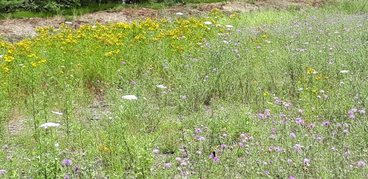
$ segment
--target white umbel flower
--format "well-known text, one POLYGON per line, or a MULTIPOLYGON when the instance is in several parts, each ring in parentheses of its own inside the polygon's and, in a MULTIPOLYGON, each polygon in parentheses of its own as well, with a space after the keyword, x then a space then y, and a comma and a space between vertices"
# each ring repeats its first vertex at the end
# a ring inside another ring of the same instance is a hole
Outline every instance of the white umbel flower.
POLYGON ((340 72, 341 74, 345 74, 349 73, 349 70, 341 70, 340 72))
POLYGON ((130 100, 137 100, 138 99, 137 96, 133 95, 126 95, 121 97, 123 98, 121 99, 130 100))
POLYGON ((40 127, 45 129, 54 127, 58 127, 61 125, 59 123, 49 122, 42 124, 40 127))
POLYGON ((157 88, 163 89, 167 89, 167 87, 161 84, 160 85, 156 85, 157 88))

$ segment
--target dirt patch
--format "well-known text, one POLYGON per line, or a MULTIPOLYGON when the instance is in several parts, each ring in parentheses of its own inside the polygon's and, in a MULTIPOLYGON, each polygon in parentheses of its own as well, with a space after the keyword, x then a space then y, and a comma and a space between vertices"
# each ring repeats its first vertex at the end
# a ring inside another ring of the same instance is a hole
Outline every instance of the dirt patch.
MULTIPOLYGON (((188 5, 186 6, 180 5, 161 10, 157 10, 146 8, 128 8, 117 11, 106 11, 93 13, 80 16, 76 18, 71 22, 69 22, 70 25, 76 28, 82 24, 86 24, 124 22, 130 22, 134 20, 149 18, 171 17, 180 12, 186 15, 201 15, 206 14, 214 9, 219 9, 226 12, 246 12, 258 10, 262 8, 278 8, 276 9, 294 7, 299 8, 309 6, 318 6, 322 4, 324 0, 260 0, 254 3, 249 3, 238 1, 223 3, 216 3, 192 5, 188 5)), ((36 27, 51 26, 57 28, 66 21, 64 17, 53 17, 51 18, 41 18, 19 19, 12 19, 0 20, 0 36, 10 41, 17 41, 26 37, 32 37, 36 35, 36 27)))
POLYGON ((25 128, 25 123, 26 117, 22 115, 22 114, 19 110, 15 109, 13 109, 10 115, 10 121, 8 121, 7 130, 8 128, 8 133, 11 135, 17 135, 21 133, 25 128))

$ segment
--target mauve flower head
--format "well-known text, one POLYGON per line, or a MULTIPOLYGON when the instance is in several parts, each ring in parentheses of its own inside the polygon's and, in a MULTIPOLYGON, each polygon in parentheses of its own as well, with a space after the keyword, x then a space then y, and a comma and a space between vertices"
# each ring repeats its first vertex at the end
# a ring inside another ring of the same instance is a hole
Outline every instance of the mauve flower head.
POLYGON ((288 102, 284 102, 283 105, 286 109, 291 109, 292 108, 292 104, 288 102))
POLYGON ((226 144, 222 144, 219 146, 223 149, 224 149, 228 146, 226 144))
POLYGON ((281 147, 278 146, 274 147, 274 149, 275 151, 280 153, 284 151, 285 150, 281 147))
POLYGON ((75 166, 73 170, 73 171, 75 174, 79 174, 80 170, 79 166, 75 166))
POLYGON ((159 149, 155 148, 154 150, 153 148, 153 154, 159 154, 160 150, 159 152, 159 149))
POLYGON ((240 142, 238 143, 240 144, 238 144, 240 148, 243 148, 244 147, 244 143, 240 142))
POLYGON ((72 165, 72 160, 70 159, 63 159, 62 164, 62 165, 67 167, 72 165))
POLYGON ((288 179, 296 179, 296 177, 294 176, 289 176, 288 179))
POLYGON ((280 98, 276 97, 274 99, 274 103, 277 105, 282 105, 282 100, 280 98))
POLYGON ((281 113, 280 112, 279 117, 283 119, 287 117, 285 114, 281 113))
POLYGON ((200 128, 195 128, 195 133, 197 134, 202 133, 202 129, 200 128))
POLYGON ((264 114, 266 118, 272 117, 271 116, 271 111, 269 109, 265 109, 264 114))
POLYGON ((323 123, 322 121, 322 126, 325 126, 326 127, 330 125, 330 122, 328 121, 324 121, 323 123))
POLYGON ((205 139, 206 138, 202 136, 198 136, 195 138, 199 141, 204 141, 205 139))
POLYGON ((366 162, 363 160, 361 160, 357 162, 356 165, 358 168, 363 168, 367 166, 366 162))
POLYGON ((259 119, 265 119, 265 115, 262 113, 258 113, 258 115, 257 115, 259 119))
POLYGON ((296 124, 303 125, 304 124, 304 120, 301 118, 299 117, 295 119, 296 124))
POLYGON ((310 159, 306 158, 303 160, 303 164, 307 166, 310 166, 310 159))
POLYGON ((324 137, 320 135, 316 135, 315 140, 318 142, 322 142, 324 138, 324 137))
POLYGON ((177 157, 175 159, 177 162, 181 162, 183 160, 181 159, 183 158, 177 157))
POLYGON ((172 164, 170 163, 165 163, 164 166, 165 169, 168 169, 172 167, 172 164))
POLYGON ((70 179, 70 176, 66 174, 65 176, 64 174, 64 179, 70 179))
POLYGON ((303 146, 299 144, 295 144, 293 148, 294 148, 294 150, 298 153, 302 152, 302 150, 303 146))
POLYGON ((296 134, 293 132, 292 132, 289 134, 290 138, 295 139, 296 138, 296 134))
POLYGON ((218 163, 220 161, 219 157, 215 156, 215 158, 214 156, 212 160, 216 163, 218 163))
POLYGON ((309 129, 314 129, 315 128, 315 124, 314 123, 310 123, 308 126, 309 129))
POLYGON ((0 176, 2 176, 6 174, 8 172, 6 170, 2 169, 0 169, 0 176))

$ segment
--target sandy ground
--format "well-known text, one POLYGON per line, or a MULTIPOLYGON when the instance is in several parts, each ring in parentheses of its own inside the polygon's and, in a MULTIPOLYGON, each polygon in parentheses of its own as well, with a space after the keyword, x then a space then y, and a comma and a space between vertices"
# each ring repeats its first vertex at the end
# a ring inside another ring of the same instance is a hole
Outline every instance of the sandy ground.
MULTIPOLYGON (((263 8, 271 8, 284 9, 289 7, 300 8, 311 6, 319 6, 324 0, 260 0, 252 4, 240 1, 232 1, 224 3, 217 3, 189 5, 184 6, 182 5, 175 6, 168 8, 159 10, 144 8, 128 8, 115 11, 105 11, 82 15, 83 16, 75 17, 71 22, 71 26, 76 28, 82 24, 108 23, 119 22, 128 22, 139 19, 143 19, 148 17, 152 18, 169 17, 174 15, 178 12, 182 12, 185 15, 198 15, 205 14, 216 8, 226 12, 245 12, 254 11, 263 8)), ((31 37, 36 35, 36 28, 46 26, 58 27, 62 24, 66 22, 66 18, 59 16, 49 18, 40 18, 18 19, 10 19, 0 20, 0 37, 10 41, 17 41, 26 37, 31 37)))

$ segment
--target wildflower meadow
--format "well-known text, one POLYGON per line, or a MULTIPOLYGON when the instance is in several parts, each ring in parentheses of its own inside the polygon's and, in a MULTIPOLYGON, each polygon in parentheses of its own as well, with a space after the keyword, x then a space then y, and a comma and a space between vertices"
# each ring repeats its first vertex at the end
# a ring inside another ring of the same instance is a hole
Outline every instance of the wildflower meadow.
POLYGON ((268 9, 244 13, 225 13, 216 9, 206 14, 194 16, 181 12, 171 16, 154 19, 149 18, 126 23, 88 24, 75 28, 63 23, 59 28, 45 27, 39 28, 36 36, 15 42, 0 39, 0 178, 234 178, 368 178, 368 117, 366 112, 368 104, 368 13, 363 1, 355 1, 354 7, 337 4, 299 10, 291 9, 280 10, 268 9))

